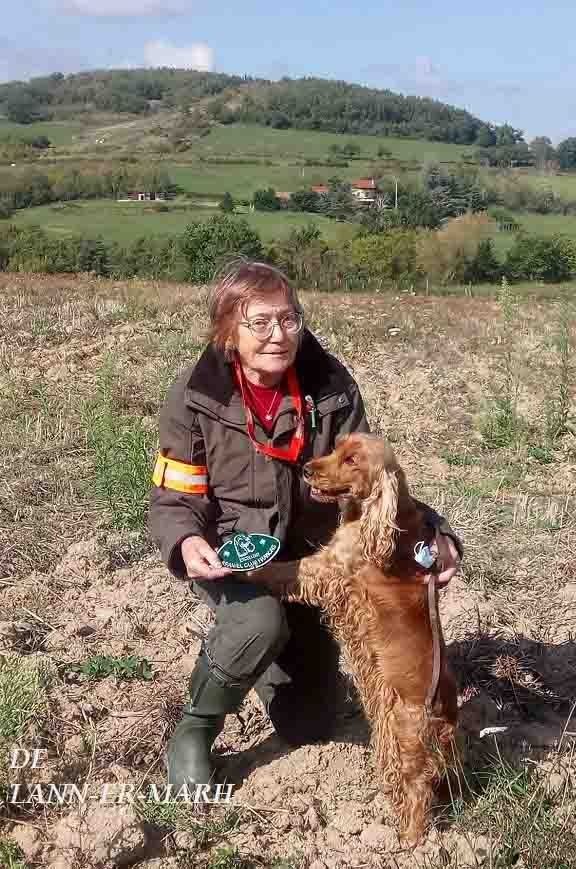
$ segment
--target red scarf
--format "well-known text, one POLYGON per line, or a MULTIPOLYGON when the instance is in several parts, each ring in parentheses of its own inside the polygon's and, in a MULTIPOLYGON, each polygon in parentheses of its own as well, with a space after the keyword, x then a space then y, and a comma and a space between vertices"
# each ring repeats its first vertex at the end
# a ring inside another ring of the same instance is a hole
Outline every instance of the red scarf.
POLYGON ((287 449, 278 448, 258 443, 255 437, 253 412, 247 399, 246 381, 240 362, 236 359, 234 363, 235 374, 240 387, 246 416, 248 434, 256 450, 268 456, 290 462, 296 462, 304 445, 304 422, 301 396, 297 377, 294 367, 290 366, 287 371, 287 380, 290 393, 297 415, 297 424, 295 432, 287 449))

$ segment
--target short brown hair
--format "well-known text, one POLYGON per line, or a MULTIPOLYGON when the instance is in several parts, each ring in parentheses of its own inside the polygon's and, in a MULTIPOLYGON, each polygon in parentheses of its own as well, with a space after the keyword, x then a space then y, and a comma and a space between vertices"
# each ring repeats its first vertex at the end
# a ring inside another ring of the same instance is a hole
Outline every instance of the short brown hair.
POLYGON ((269 293, 280 291, 284 293, 288 302, 292 304, 295 310, 302 313, 296 290, 282 271, 266 263, 240 258, 228 264, 216 277, 210 289, 208 301, 210 324, 209 339, 230 358, 228 343, 234 324, 236 314, 239 310, 243 315, 250 301, 263 297, 269 293))

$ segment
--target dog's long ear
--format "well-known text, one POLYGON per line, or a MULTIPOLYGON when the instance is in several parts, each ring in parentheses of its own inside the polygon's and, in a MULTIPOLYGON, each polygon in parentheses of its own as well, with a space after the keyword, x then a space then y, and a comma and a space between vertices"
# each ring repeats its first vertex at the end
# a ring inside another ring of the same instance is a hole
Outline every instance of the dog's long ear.
POLYGON ((374 472, 374 480, 371 493, 362 503, 362 514, 360 526, 360 545, 362 549, 362 555, 368 562, 383 567, 391 560, 396 544, 396 539, 399 528, 396 522, 400 487, 399 470, 383 466, 374 472))

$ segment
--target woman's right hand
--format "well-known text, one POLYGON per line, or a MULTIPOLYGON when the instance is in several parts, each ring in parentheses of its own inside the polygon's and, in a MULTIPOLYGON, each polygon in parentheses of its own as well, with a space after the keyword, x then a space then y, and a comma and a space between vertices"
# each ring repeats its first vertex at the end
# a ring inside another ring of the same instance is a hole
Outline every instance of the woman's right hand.
POLYGON ((192 579, 208 580, 221 578, 234 572, 229 568, 223 567, 215 550, 200 536, 190 536, 181 543, 181 551, 183 560, 186 567, 188 576, 192 579))

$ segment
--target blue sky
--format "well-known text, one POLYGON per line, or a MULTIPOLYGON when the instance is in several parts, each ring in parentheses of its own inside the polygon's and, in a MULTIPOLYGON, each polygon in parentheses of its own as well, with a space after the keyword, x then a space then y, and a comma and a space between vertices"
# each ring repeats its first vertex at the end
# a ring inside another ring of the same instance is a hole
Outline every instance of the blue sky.
POLYGON ((0 0, 0 80, 23 78, 54 71, 71 72, 90 68, 172 65, 275 78, 282 76, 319 75, 436 98, 467 109, 481 118, 497 123, 508 122, 524 130, 527 140, 536 135, 549 135, 555 142, 576 132, 576 95, 572 86, 576 65, 576 4, 565 2, 539 3, 485 0, 470 12, 469 4, 448 0, 444 2, 352 0, 291 0, 290 4, 258 0, 23 0, 19 3, 0 0))

